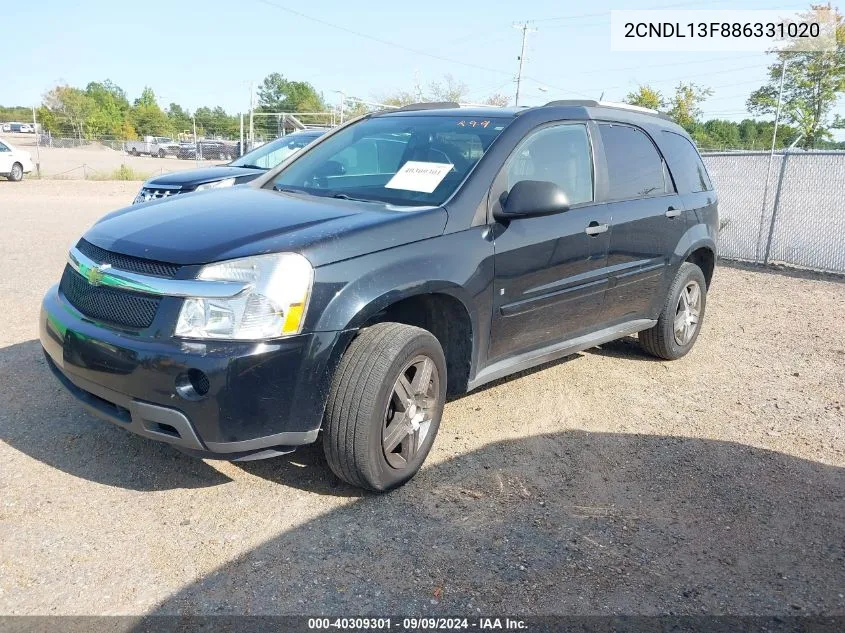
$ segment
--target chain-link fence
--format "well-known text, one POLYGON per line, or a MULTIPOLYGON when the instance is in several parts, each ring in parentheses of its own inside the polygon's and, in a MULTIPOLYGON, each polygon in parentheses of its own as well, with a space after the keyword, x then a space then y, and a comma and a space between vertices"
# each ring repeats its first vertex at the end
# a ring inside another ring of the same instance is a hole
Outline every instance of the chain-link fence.
POLYGON ((845 273, 845 152, 791 152, 775 154, 772 160, 767 152, 734 152, 730 153, 706 153, 702 155, 719 197, 720 216, 723 224, 719 243, 720 257, 759 263, 783 263, 820 271, 845 273))

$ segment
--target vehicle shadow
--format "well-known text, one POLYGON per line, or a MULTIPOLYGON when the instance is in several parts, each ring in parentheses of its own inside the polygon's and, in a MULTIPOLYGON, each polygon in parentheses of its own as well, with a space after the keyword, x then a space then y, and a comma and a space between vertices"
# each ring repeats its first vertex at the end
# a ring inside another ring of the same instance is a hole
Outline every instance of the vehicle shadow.
POLYGON ((208 487, 232 481, 204 461, 187 456, 164 444, 144 439, 90 415, 63 389, 47 369, 39 341, 32 340, 0 349, 0 385, 4 386, 0 400, 0 440, 26 455, 74 476, 112 486, 142 491, 208 487))
POLYGON ((496 443, 426 468, 406 486, 385 495, 368 495, 288 531, 222 566, 164 600, 152 613, 188 615, 281 614, 385 615, 390 614, 673 614, 800 615, 845 613, 845 469, 741 444, 693 438, 569 431, 496 443))
POLYGON ((599 346, 584 351, 588 353, 601 356, 624 359, 640 362, 667 362, 664 360, 656 357, 649 354, 640 347, 638 340, 636 336, 628 336, 602 344, 599 346))

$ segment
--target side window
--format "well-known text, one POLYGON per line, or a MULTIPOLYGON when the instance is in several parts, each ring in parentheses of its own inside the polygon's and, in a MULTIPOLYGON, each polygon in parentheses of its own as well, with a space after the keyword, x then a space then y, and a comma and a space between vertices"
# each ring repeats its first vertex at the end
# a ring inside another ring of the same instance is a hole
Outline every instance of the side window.
POLYGON ((692 193, 713 190, 712 184, 701 159, 697 151, 690 140, 676 133, 664 131, 662 139, 665 152, 670 163, 670 168, 680 193, 692 193))
POLYGON ((1 142, 0 143, 0 152, 7 152, 11 150, 6 146, 6 145, 1 142))
POLYGON ((600 124, 599 128, 607 163, 608 172, 609 198, 613 200, 622 200, 657 196, 666 194, 667 186, 664 180, 663 162, 653 143, 642 131, 629 126, 617 124, 600 124))
POLYGON ((585 125, 570 124, 548 127, 531 134, 517 147, 509 162, 507 169, 507 188, 508 192, 517 182, 525 180, 536 180, 553 182, 561 188, 567 195, 571 205, 593 201, 593 169, 590 142, 585 125))

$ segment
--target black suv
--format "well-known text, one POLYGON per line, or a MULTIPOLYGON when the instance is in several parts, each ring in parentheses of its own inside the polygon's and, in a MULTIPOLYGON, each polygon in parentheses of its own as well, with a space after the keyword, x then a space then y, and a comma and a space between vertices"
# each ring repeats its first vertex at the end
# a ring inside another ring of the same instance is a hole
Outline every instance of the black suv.
POLYGON ((200 457, 246 460, 280 455, 321 437, 328 464, 341 479, 366 488, 385 491, 413 477, 434 443, 447 394, 459 394, 506 375, 636 332, 645 350, 661 358, 676 359, 689 352, 699 333, 715 262, 718 219, 716 197, 700 157, 685 131, 664 117, 644 110, 586 101, 561 101, 530 109, 460 108, 453 104, 423 104, 364 116, 325 135, 296 157, 247 185, 156 200, 113 212, 96 223, 71 250, 61 281, 46 294, 40 320, 40 337, 49 367, 60 381, 88 410, 126 429, 200 457))

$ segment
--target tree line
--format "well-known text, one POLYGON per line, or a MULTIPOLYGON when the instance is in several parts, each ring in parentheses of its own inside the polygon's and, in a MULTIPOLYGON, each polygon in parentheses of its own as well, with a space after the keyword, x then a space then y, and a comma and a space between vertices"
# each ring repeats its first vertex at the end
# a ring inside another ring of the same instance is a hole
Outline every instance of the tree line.
MULTIPOLYGON (((776 143, 778 147, 796 146, 808 149, 831 148, 845 149, 845 143, 833 141, 832 129, 845 128, 845 119, 831 116, 833 109, 845 89, 845 23, 840 13, 827 5, 813 5, 805 15, 809 20, 822 11, 829 11, 835 21, 836 47, 833 51, 813 52, 791 49, 780 50, 769 68, 767 82, 750 94, 745 106, 753 116, 738 122, 719 119, 702 120, 702 106, 713 93, 712 89, 693 82, 680 82, 671 93, 665 94, 649 85, 642 85, 626 96, 625 102, 666 113, 687 130, 702 149, 765 149, 771 147, 781 74, 784 78, 780 120, 776 143)), ((236 138, 241 130, 239 116, 227 113, 221 106, 200 106, 192 112, 174 102, 162 108, 152 88, 146 86, 139 97, 130 102, 125 90, 109 80, 90 83, 83 88, 60 84, 49 91, 36 111, 37 122, 50 134, 88 139, 108 137, 130 139, 147 135, 174 136, 193 133, 194 123, 200 136, 216 138, 236 138)), ((337 111, 339 104, 329 105, 323 95, 308 82, 288 79, 279 73, 271 73, 258 85, 255 111, 261 113, 307 113, 337 111)), ((474 100, 467 84, 447 74, 443 79, 382 95, 376 104, 349 97, 344 102, 344 116, 348 118, 382 106, 400 106, 415 102, 434 101, 466 102, 474 100)), ((0 107, 0 120, 32 121, 32 111, 28 107, 0 107)), ((281 131, 279 118, 258 117, 255 128, 261 135, 272 136, 281 131)), ((494 94, 478 99, 479 103, 503 106, 510 102, 506 95, 494 94)), ((327 118, 309 120, 303 114, 304 122, 330 123, 327 118)))

